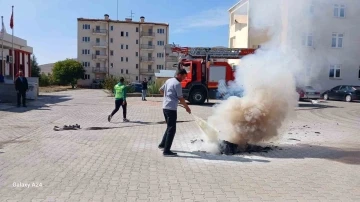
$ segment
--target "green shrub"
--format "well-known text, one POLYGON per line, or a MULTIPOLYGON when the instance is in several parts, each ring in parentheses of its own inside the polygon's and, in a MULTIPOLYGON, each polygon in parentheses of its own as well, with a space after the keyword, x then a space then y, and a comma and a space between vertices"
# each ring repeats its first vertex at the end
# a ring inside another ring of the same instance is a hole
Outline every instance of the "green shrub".
POLYGON ((160 94, 159 90, 160 88, 164 83, 165 82, 160 81, 156 81, 152 83, 148 86, 148 94, 160 94))
POLYGON ((43 87, 53 85, 54 83, 53 79, 52 78, 51 74, 46 75, 45 73, 41 73, 39 77, 39 86, 43 87))

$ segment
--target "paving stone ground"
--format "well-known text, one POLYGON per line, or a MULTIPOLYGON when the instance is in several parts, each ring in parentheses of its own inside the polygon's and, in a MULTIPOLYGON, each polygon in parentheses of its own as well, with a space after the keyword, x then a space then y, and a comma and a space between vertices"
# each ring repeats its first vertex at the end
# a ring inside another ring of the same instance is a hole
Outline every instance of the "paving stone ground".
MULTIPOLYGON (((129 98, 128 118, 134 122, 122 123, 121 113, 116 114, 111 123, 107 122, 107 116, 114 107, 113 99, 100 90, 75 90, 42 95, 38 101, 30 103, 27 109, 1 104, 0 112, 0 201, 307 201, 360 201, 360 103, 330 102, 313 105, 302 102, 296 110, 296 115, 281 131, 281 137, 270 144, 279 146, 283 150, 274 150, 267 153, 255 153, 230 156, 206 154, 198 152, 190 140, 200 138, 201 133, 190 114, 179 108, 178 120, 184 122, 178 123, 177 132, 173 145, 173 150, 178 151, 180 156, 166 159, 157 148, 166 126, 155 122, 163 121, 160 98, 148 98, 148 102, 142 102, 140 98, 129 98), (54 125, 80 124, 82 128, 95 127, 104 127, 97 130, 53 131, 54 125), (28 183, 30 187, 21 187, 28 183)), ((193 114, 206 119, 211 113, 211 105, 205 106, 191 106, 193 114)))

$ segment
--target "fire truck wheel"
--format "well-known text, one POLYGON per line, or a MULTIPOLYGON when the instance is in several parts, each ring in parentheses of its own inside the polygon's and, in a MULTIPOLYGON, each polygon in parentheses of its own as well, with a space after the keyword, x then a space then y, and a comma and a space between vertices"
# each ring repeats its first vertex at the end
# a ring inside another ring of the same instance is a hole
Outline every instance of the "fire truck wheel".
POLYGON ((190 96, 189 95, 190 100, 189 98, 190 103, 195 104, 203 104, 205 102, 206 98, 206 92, 204 90, 200 89, 194 89, 193 91, 192 89, 190 96))

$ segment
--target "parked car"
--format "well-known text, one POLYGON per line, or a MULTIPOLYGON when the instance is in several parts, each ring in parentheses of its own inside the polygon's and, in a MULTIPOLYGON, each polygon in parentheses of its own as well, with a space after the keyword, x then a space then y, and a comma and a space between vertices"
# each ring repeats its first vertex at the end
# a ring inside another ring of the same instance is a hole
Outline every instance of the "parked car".
POLYGON ((324 99, 327 100, 344 100, 348 102, 350 102, 356 100, 360 100, 360 86, 346 85, 340 85, 324 92, 323 95, 324 99))
POLYGON ((306 86, 304 87, 297 87, 296 90, 299 94, 299 100, 310 99, 320 99, 321 97, 321 93, 313 88, 312 86, 306 86))
POLYGON ((135 90, 135 92, 142 92, 142 84, 140 83, 133 82, 129 84, 131 85, 129 86, 133 86, 135 90))

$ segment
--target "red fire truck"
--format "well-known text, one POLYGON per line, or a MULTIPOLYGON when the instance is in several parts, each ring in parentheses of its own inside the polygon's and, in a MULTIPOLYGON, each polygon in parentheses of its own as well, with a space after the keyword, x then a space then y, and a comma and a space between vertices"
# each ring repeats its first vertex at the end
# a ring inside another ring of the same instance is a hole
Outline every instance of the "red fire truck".
POLYGON ((192 104, 202 104, 210 99, 216 99, 216 96, 218 87, 218 83, 221 79, 227 82, 234 80, 234 70, 231 65, 230 66, 226 59, 239 59, 246 55, 255 53, 255 49, 227 48, 218 48, 196 47, 182 47, 170 44, 165 46, 165 53, 166 57, 173 55, 178 55, 179 57, 177 68, 181 69, 182 68, 187 70, 188 74, 185 80, 181 82, 184 98, 188 100, 192 104))

